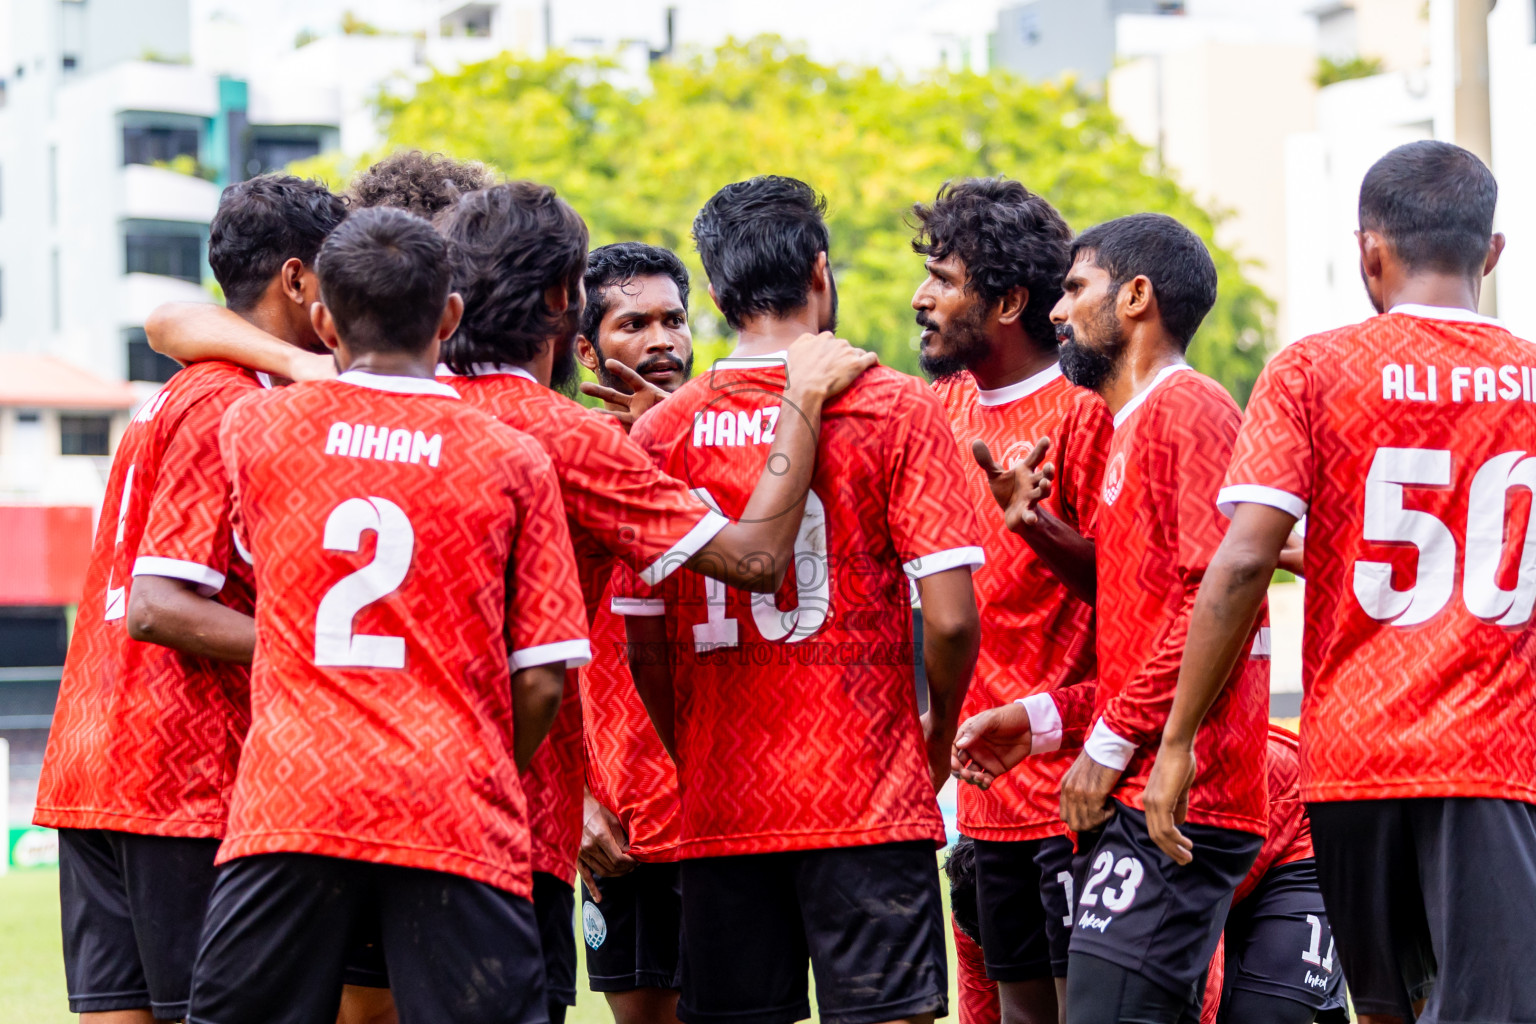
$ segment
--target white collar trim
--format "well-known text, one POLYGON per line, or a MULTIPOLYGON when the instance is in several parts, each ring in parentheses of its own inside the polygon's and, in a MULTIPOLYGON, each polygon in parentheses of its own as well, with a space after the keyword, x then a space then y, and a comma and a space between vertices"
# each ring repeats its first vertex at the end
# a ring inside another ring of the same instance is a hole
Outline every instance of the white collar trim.
POLYGON ((375 390, 401 394, 411 394, 432 395, 457 399, 461 397, 454 389, 435 380, 422 378, 373 374, 363 371, 350 370, 339 375, 337 379, 342 382, 375 390))
POLYGON ((1398 314, 1443 321, 1477 323, 1501 328, 1504 326, 1499 320, 1485 316, 1473 311, 1454 307, 1442 307, 1417 304, 1399 304, 1389 310, 1387 315, 1398 314))
POLYGON ((781 367, 787 368, 788 349, 760 355, 743 356, 733 354, 718 359, 713 365, 713 370, 736 370, 781 367))
POLYGON ((1057 362, 1023 380, 1004 387, 992 390, 977 389, 977 402, 983 406, 999 406, 1011 403, 1035 393, 1062 375, 1061 364, 1057 362))
POLYGON ((1117 429, 1136 411, 1159 386, 1174 374, 1190 369, 1189 364, 1182 362, 1178 362, 1165 367, 1157 374, 1149 385, 1136 395, 1114 416, 1113 425, 1117 429))
MULTIPOLYGON (((470 376, 476 377, 498 375, 511 375, 520 377, 534 383, 538 383, 537 379, 530 372, 523 368, 512 364, 492 363, 473 363, 470 367, 470 376)), ((439 363, 436 370, 437 377, 461 377, 466 375, 457 374, 445 363, 439 363)))

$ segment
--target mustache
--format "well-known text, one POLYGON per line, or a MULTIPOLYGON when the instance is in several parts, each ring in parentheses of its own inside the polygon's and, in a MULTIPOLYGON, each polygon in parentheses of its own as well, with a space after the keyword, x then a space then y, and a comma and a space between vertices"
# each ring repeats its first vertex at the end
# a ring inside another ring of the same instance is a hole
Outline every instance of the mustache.
POLYGON ((1055 326, 1055 336, 1058 344, 1070 343, 1075 341, 1075 332, 1070 324, 1060 324, 1055 326))
POLYGON ((649 373, 663 371, 682 374, 685 370, 684 363, 675 356, 665 353, 658 353, 640 362, 635 368, 635 372, 643 375, 649 373))
POLYGON ((923 310, 918 310, 915 315, 915 320, 918 325, 926 329, 930 329, 937 332, 939 329, 927 312, 923 310))

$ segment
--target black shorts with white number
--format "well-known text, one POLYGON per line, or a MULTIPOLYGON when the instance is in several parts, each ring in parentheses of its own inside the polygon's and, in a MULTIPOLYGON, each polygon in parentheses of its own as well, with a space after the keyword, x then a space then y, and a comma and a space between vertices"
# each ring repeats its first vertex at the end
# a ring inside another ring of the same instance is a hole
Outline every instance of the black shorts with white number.
POLYGON ((1315 861, 1307 859, 1270 868, 1258 885, 1230 914, 1225 932, 1224 1005, 1232 992, 1246 991, 1293 1000, 1314 1008, 1319 1022, 1347 1021, 1342 967, 1338 963, 1332 933, 1317 882, 1315 861))
POLYGON ((987 978, 995 981, 1012 982, 1066 976, 1068 949, 1072 929, 1073 845, 1064 835, 1034 840, 1014 841, 974 840, 976 855, 976 895, 981 946, 984 952, 987 978))
POLYGON ((1115 801, 1115 813, 1097 835, 1081 835, 1076 874, 1078 889, 1070 953, 1097 957, 1139 974, 1198 1008, 1203 998, 1203 977, 1219 941, 1234 891, 1254 862, 1263 842, 1259 835, 1229 829, 1185 823, 1180 829, 1193 843, 1193 862, 1181 867, 1159 849, 1149 836, 1144 813, 1115 801))

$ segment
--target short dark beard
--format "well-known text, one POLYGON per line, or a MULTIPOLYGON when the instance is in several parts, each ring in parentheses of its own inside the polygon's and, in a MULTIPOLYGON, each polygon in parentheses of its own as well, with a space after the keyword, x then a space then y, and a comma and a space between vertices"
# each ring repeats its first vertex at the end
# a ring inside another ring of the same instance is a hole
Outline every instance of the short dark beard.
POLYGON ((579 364, 577 359, 575 342, 578 330, 580 306, 567 310, 560 323, 560 346, 555 352, 551 367, 550 387, 558 392, 574 398, 577 393, 579 378, 579 364))
POLYGON ((976 365, 992 353, 992 341, 984 326, 988 309, 978 300, 972 302, 965 312, 955 318, 942 330, 936 327, 925 311, 917 311, 916 320, 920 326, 938 331, 937 339, 949 342, 947 353, 931 355, 920 350, 919 367, 930 380, 942 380, 956 376, 976 365))
POLYGON ((1115 378, 1120 369, 1127 342, 1113 308, 1114 299, 1107 299, 1091 317, 1092 334, 1103 343, 1098 347, 1090 347, 1077 340, 1073 328, 1065 323, 1057 326, 1058 349, 1062 374, 1075 385, 1093 390, 1100 391, 1115 378))

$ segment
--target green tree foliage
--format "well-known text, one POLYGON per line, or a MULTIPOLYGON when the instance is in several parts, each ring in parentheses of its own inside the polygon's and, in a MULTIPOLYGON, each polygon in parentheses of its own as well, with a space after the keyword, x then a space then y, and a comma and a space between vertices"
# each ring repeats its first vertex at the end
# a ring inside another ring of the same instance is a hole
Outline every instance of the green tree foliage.
POLYGON ((840 298, 840 334, 879 353, 885 363, 915 373, 917 334, 909 299, 924 275, 905 218, 913 202, 931 199, 944 180, 967 175, 1008 175, 1049 198, 1077 230, 1133 211, 1160 211, 1176 216, 1210 243, 1220 274, 1220 299, 1191 348, 1190 359, 1244 401, 1263 362, 1272 306, 1229 251, 1213 245, 1215 219, 1169 177, 1154 172, 1149 153, 1126 133, 1105 104, 1068 83, 1029 83, 1010 76, 939 73, 913 82, 896 79, 871 68, 821 65, 776 37, 763 37, 653 66, 646 89, 626 89, 611 64, 556 54, 540 61, 506 56, 427 79, 409 100, 381 100, 388 147, 419 147, 486 162, 509 175, 550 183, 586 217, 595 245, 632 238, 667 246, 683 255, 699 285, 692 312, 701 368, 725 350, 725 328, 702 286, 704 279, 690 236, 691 219, 705 200, 725 183, 768 172, 801 177, 825 194, 840 298))
POLYGON ((1325 56, 1320 56, 1314 76, 1314 83, 1321 88, 1344 81, 1375 76, 1384 72, 1384 63, 1381 58, 1357 56, 1338 60, 1325 56))

